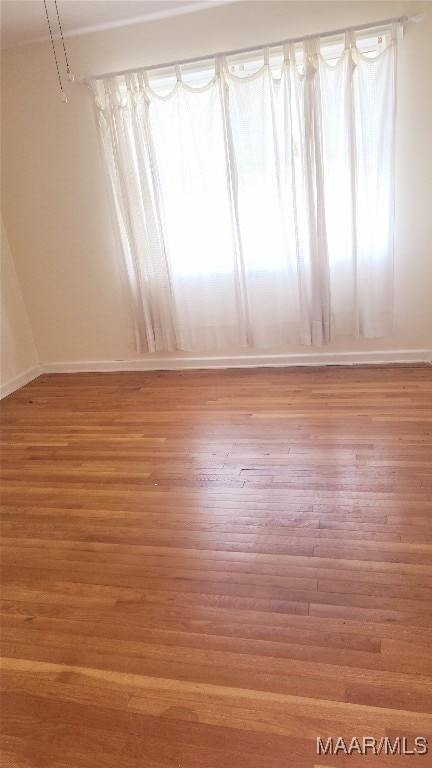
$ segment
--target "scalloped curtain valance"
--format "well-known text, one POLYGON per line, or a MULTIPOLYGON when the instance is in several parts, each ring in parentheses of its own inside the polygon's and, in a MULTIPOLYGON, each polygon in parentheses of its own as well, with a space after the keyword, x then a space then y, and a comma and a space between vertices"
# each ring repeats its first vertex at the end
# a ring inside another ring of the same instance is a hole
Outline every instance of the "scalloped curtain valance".
POLYGON ((91 81, 116 240, 128 277, 138 352, 165 350, 209 351, 243 347, 266 349, 292 344, 322 345, 338 335, 373 337, 392 333, 393 275, 394 143, 396 103, 396 57, 398 25, 393 22, 378 39, 371 30, 366 48, 358 43, 356 31, 348 30, 340 41, 324 47, 319 37, 306 38, 302 43, 267 47, 245 57, 215 56, 212 69, 207 59, 193 68, 149 69, 98 78, 91 81))

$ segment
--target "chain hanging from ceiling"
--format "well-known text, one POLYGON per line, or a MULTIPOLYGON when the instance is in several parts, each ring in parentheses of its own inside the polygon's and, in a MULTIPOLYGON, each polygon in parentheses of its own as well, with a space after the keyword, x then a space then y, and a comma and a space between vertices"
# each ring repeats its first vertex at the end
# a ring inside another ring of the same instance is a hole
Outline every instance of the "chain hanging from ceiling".
MULTIPOLYGON (((54 38, 50 21, 46 0, 43 0, 50 37, 55 63, 61 94, 61 98, 64 103, 67 103, 68 99, 63 87, 63 84, 54 41, 54 38)), ((66 48, 59 12, 57 2, 57 0, 54 0, 60 34, 66 65, 66 77, 70 82, 74 82, 74 76, 70 68, 66 48)))

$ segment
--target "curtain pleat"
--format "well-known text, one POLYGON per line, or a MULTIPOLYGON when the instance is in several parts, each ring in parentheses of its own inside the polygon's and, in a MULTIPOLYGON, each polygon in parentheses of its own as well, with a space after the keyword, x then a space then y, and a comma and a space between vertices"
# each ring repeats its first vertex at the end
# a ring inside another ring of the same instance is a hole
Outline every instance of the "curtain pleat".
POLYGON ((345 34, 345 48, 337 61, 329 63, 321 54, 319 38, 305 40, 300 67, 293 44, 284 46, 284 59, 279 77, 275 77, 265 48, 262 68, 249 76, 238 76, 231 72, 224 57, 217 57, 214 78, 206 85, 195 89, 183 82, 179 68, 173 91, 163 96, 151 89, 146 71, 94 80, 92 86, 116 239, 128 276, 138 351, 186 350, 205 351, 244 347, 267 349, 295 343, 322 346, 338 335, 380 336, 392 332, 396 25, 392 26, 390 44, 375 58, 360 53, 353 33, 345 34))

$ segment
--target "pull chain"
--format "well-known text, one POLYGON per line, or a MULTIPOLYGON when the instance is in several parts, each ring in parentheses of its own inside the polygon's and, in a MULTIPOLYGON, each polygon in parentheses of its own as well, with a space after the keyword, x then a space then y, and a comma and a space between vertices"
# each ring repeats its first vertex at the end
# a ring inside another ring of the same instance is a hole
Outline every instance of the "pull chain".
POLYGON ((65 92, 64 92, 57 58, 51 26, 49 19, 48 11, 46 3, 46 0, 43 0, 44 4, 47 21, 49 30, 52 47, 54 56, 57 73, 60 86, 61 94, 61 98, 64 103, 68 102, 67 101, 67 97, 65 92))
POLYGON ((64 53, 66 63, 67 71, 67 79, 72 82, 74 81, 74 76, 70 68, 67 55, 63 32, 61 23, 57 4, 57 0, 53 0, 55 1, 55 5, 58 21, 60 32, 64 53))

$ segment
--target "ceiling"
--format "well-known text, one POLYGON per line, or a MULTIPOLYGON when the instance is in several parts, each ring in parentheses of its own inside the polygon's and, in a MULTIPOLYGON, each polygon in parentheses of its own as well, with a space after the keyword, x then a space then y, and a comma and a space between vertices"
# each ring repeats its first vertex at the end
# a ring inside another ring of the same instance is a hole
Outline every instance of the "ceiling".
MULTIPOLYGON (((172 16, 214 6, 230 0, 57 0, 63 32, 65 36, 115 27, 168 16, 172 16)), ((48 39, 47 22, 43 0, 1 0, 1 45, 3 49, 15 47, 30 43, 48 39)), ((58 24, 54 0, 46 0, 53 34, 58 36, 58 24)))

